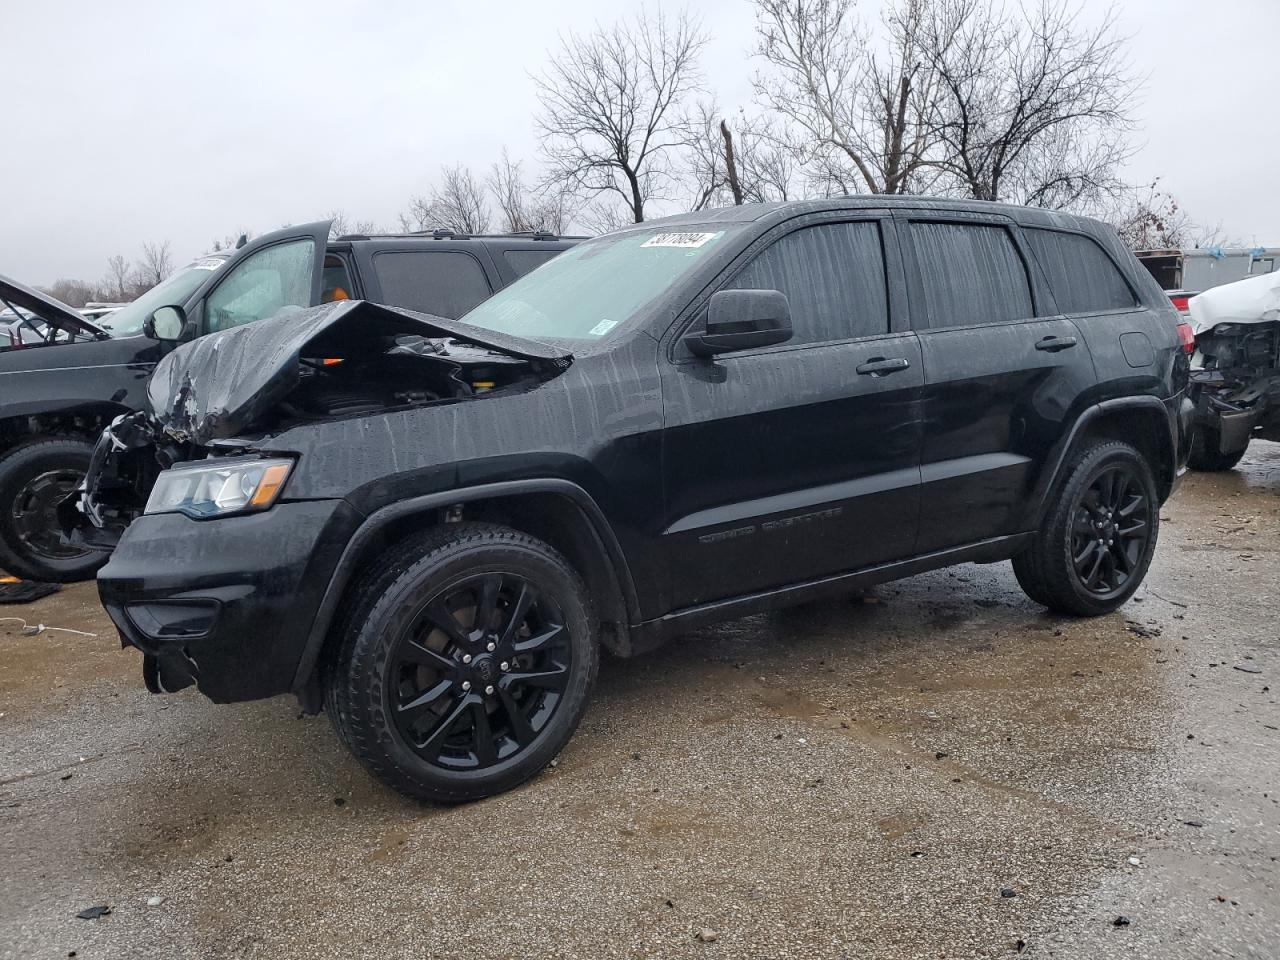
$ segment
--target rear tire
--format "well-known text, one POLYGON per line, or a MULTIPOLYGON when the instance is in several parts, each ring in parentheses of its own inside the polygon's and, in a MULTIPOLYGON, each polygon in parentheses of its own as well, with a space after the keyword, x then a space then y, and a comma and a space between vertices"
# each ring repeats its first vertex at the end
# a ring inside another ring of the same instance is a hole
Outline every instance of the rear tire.
POLYGON ((1029 598, 1058 612, 1081 616, 1096 616, 1114 611, 1130 598, 1142 582, 1152 559, 1158 536, 1160 506, 1151 469, 1137 449, 1123 442, 1099 441, 1073 452, 1064 470, 1065 477, 1047 511, 1033 544, 1013 559, 1013 569, 1020 585, 1029 598))
POLYGON ((552 548, 527 534, 490 523, 452 524, 415 535, 382 557, 351 593, 335 637, 340 642, 325 669, 326 709, 337 733, 370 772, 400 792, 417 799, 443 803, 471 801, 511 789, 543 770, 569 740, 583 715, 598 667, 598 646, 586 588, 573 568, 552 548))
POLYGON ((1223 472, 1231 470, 1239 463, 1247 450, 1247 445, 1230 454, 1221 453, 1219 446, 1219 432, 1205 426, 1196 426, 1193 430, 1188 462, 1190 468, 1200 472, 1223 472))
POLYGON ((91 578, 109 557, 103 552, 64 546, 58 541, 59 531, 54 510, 58 502, 80 484, 88 467, 94 446, 86 442, 67 438, 33 439, 9 450, 0 459, 0 568, 25 579, 50 582, 72 582, 91 578))

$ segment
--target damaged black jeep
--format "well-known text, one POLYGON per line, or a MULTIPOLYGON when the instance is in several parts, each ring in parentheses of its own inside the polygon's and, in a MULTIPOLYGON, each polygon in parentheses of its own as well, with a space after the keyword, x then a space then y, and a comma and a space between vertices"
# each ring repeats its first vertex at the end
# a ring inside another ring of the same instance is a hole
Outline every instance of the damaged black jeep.
POLYGON ((993 204, 857 199, 735 207, 635 226, 580 244, 453 321, 360 302, 333 304, 203 337, 166 357, 150 383, 148 412, 119 419, 99 443, 81 501, 63 505, 77 536, 116 547, 98 579, 100 594, 125 643, 143 650, 147 684, 156 693, 192 685, 219 703, 294 692, 308 711, 326 710, 338 734, 373 773, 413 797, 456 802, 511 788, 541 770, 569 739, 584 710, 602 647, 626 657, 706 623, 830 595, 954 563, 1012 560, 1019 583, 1036 602, 1075 615, 1114 611, 1139 587, 1155 548, 1160 508, 1184 468, 1191 413, 1176 311, 1112 233, 1092 220, 993 204))

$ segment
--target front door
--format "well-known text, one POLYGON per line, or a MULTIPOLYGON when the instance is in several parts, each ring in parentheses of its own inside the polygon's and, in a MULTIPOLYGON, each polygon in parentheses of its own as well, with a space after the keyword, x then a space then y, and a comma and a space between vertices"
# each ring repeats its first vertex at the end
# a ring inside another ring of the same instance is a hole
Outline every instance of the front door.
POLYGON ((891 221, 874 218, 855 220, 807 218, 768 235, 719 288, 779 290, 788 296, 795 336, 789 343, 702 359, 692 357, 676 342, 672 361, 663 369, 665 513, 661 543, 669 579, 669 609, 678 609, 807 581, 906 557, 914 547, 919 503, 920 406, 923 376, 918 339, 904 328, 901 274, 891 221))
POLYGON ((237 251, 232 260, 192 296, 193 305, 187 309, 190 335, 211 333, 319 304, 321 300, 329 220, 284 229, 261 237, 237 251))
POLYGON ((1042 464, 1070 421, 1074 404, 1087 397, 1096 377, 1087 342, 1070 320, 1058 315, 1036 272, 1027 269, 1030 259, 1015 228, 998 217, 967 217, 948 220, 911 221, 906 231, 913 320, 920 337, 926 381, 924 409, 920 538, 916 553, 924 553, 1021 532, 1026 502, 1042 464))

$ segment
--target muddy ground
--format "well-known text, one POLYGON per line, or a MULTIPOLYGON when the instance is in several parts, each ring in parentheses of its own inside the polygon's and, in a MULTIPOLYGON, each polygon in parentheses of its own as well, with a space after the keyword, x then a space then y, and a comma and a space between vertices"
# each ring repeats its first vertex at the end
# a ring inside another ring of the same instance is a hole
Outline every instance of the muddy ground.
POLYGON ((0 957, 834 957, 1280 957, 1280 618, 1280 446, 1258 443, 1237 472, 1191 476, 1165 511, 1157 559, 1145 587, 1121 613, 1091 621, 1052 617, 1022 597, 1007 565, 960 567, 881 587, 867 597, 810 606, 708 628, 640 661, 605 661, 592 709, 557 765, 517 792, 458 809, 423 808, 374 783, 338 745, 324 717, 301 718, 292 699, 216 707, 192 692, 153 698, 142 689, 138 654, 120 649, 88 583, 33 604, 0 611, 50 628, 32 637, 17 620, 0 623, 0 957), (102 920, 75 918, 94 904, 112 907, 102 920))

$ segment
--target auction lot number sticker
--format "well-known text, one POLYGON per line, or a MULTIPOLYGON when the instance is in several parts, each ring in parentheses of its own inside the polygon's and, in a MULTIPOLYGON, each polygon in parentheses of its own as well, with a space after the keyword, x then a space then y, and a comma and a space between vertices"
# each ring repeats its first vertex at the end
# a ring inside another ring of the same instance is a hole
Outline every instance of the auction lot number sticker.
POLYGON ((640 245, 645 248, 652 247, 699 248, 719 236, 719 233, 707 233, 685 232, 683 233, 666 233, 653 236, 640 245))

